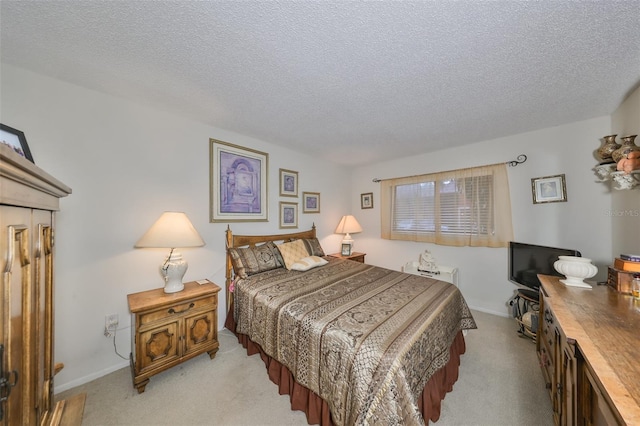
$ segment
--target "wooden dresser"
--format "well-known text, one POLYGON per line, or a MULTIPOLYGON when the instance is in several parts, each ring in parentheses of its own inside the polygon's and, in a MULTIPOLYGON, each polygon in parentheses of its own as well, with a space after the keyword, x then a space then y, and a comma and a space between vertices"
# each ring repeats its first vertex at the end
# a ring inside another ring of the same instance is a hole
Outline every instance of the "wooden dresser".
POLYGON ((54 364, 54 212, 59 209, 59 199, 71 193, 71 189, 4 145, 0 145, 0 245, 3 276, 0 285, 0 399, 0 425, 80 424, 84 403, 84 395, 53 404, 53 377, 62 368, 62 364, 54 364))
POLYGON ((619 424, 640 425, 640 301, 634 301, 630 295, 618 293, 608 286, 594 286, 591 290, 565 286, 555 277, 540 275, 540 317, 537 344, 538 355, 552 403, 555 423, 561 425, 612 425, 619 424))

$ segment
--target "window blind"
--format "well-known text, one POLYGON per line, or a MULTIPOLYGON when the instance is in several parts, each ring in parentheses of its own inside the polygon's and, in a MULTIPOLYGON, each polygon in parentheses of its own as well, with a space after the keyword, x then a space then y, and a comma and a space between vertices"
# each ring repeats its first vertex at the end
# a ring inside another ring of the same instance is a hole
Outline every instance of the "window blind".
POLYGON ((499 164, 431 174, 386 180, 381 182, 382 238, 428 242, 445 245, 464 246, 506 247, 513 238, 508 180, 505 164, 499 164))

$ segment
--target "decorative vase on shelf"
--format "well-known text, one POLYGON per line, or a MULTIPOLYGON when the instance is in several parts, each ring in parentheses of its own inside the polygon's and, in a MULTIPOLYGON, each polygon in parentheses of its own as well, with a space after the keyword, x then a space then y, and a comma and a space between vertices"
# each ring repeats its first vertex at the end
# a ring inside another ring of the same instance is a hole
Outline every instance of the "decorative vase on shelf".
POLYGON ((603 136, 604 144, 598 149, 597 154, 601 160, 600 164, 604 164, 613 162, 612 153, 621 146, 616 142, 616 138, 617 134, 612 135, 603 136))
POLYGON ((622 142, 619 148, 612 152, 612 158, 616 163, 627 156, 631 152, 636 151, 640 151, 640 147, 636 146, 634 142, 637 135, 631 135, 620 138, 622 142))
POLYGON ((567 286, 592 289, 591 285, 584 282, 585 279, 595 276, 598 270, 596 266, 591 263, 591 259, 577 256, 559 256, 559 260, 554 263, 554 269, 561 274, 565 275, 567 279, 562 279, 559 281, 567 286))

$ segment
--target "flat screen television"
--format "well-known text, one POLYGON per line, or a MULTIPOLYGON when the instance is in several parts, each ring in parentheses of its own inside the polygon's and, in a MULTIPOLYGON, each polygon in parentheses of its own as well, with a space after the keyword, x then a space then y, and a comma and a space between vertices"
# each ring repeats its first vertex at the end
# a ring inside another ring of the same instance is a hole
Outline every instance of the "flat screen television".
POLYGON ((537 274, 557 276, 563 276, 556 271, 553 266, 554 262, 558 260, 558 256, 581 256, 580 251, 573 249, 567 249, 543 246, 511 241, 509 248, 509 280, 515 284, 529 288, 537 292, 541 284, 538 279, 537 274))

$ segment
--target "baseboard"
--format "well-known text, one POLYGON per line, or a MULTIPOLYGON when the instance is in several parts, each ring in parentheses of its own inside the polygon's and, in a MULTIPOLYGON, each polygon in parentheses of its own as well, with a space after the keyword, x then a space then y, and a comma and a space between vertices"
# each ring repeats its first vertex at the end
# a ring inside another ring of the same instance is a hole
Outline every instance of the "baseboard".
POLYGON ((505 312, 501 312, 495 311, 489 309, 477 307, 470 305, 469 304, 469 308, 472 310, 480 311, 481 312, 490 314, 502 317, 510 318, 509 314, 505 312))
POLYGON ((59 386, 54 386, 54 395, 76 387, 84 384, 116 371, 129 366, 129 361, 123 361, 123 362, 112 366, 108 368, 74 380, 66 383, 59 386))

